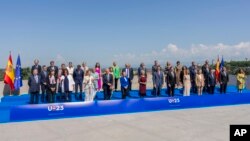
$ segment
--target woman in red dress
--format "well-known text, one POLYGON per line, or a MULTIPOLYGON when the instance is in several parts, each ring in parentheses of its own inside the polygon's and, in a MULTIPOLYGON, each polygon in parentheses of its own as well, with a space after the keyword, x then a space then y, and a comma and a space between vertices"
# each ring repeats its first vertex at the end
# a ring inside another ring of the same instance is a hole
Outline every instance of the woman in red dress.
POLYGON ((145 75, 145 71, 143 69, 141 72, 141 77, 139 79, 139 96, 142 98, 146 96, 146 87, 147 79, 145 75))

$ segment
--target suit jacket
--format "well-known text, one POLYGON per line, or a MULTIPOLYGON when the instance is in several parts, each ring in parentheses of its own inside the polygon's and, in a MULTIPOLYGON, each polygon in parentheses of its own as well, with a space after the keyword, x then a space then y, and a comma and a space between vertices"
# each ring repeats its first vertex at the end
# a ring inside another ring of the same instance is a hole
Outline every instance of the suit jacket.
POLYGON ((160 71, 160 75, 158 72, 154 72, 153 75, 153 84, 159 86, 163 85, 164 81, 164 76, 162 71, 160 71))
POLYGON ((225 84, 229 82, 229 76, 227 72, 226 71, 226 76, 224 72, 221 72, 220 75, 220 80, 219 78, 220 82, 221 83, 225 84))
POLYGON ((176 83, 176 75, 173 71, 174 77, 170 71, 167 76, 167 85, 171 84, 169 85, 174 86, 176 83))
POLYGON ((207 77, 207 84, 211 86, 215 86, 216 84, 216 78, 214 73, 212 78, 212 74, 209 74, 207 77))
POLYGON ((128 78, 126 77, 120 77, 120 83, 122 88, 123 86, 123 88, 128 86, 129 84, 128 78), (125 80, 125 78, 126 78, 126 79, 125 80))
POLYGON ((101 77, 103 77, 103 86, 108 86, 108 83, 112 83, 110 84, 113 85, 113 76, 114 75, 110 74, 109 75, 109 80, 107 77, 108 75, 106 74, 105 74, 101 77))
POLYGON ((46 79, 48 75, 48 72, 46 70, 47 74, 46 77, 44 71, 42 71, 40 75, 41 79, 41 84, 46 83, 46 79))
POLYGON ((41 79, 39 75, 38 76, 38 81, 37 83, 34 75, 31 75, 29 78, 28 82, 29 90, 30 93, 36 92, 40 92, 41 79))
POLYGON ((33 74, 33 70, 35 69, 39 70, 38 71, 39 76, 42 70, 42 67, 39 65, 35 66, 37 65, 33 65, 31 69, 31 74, 33 74))
MULTIPOLYGON (((129 77, 127 77, 131 80, 133 80, 134 76, 134 73, 132 68, 129 68, 129 77)), ((127 68, 125 68, 121 71, 124 72, 125 70, 125 73, 127 68)))
MULTIPOLYGON (((56 66, 54 66, 54 68, 56 79, 58 75, 58 67, 56 66)), ((49 66, 47 69, 48 72, 50 73, 52 70, 52 66, 49 66)))
POLYGON ((73 74, 73 76, 75 83, 83 83, 84 77, 84 72, 81 68, 78 72, 78 69, 76 69, 73 74))
POLYGON ((57 86, 57 78, 55 76, 55 84, 51 84, 49 76, 46 78, 47 86, 48 90, 51 91, 51 88, 56 88, 57 86))

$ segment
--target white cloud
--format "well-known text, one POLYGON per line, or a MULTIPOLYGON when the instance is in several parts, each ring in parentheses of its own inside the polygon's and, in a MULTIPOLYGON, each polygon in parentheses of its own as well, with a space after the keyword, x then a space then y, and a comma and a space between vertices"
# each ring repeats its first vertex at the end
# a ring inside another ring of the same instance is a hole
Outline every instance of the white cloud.
POLYGON ((195 61, 199 63, 203 63, 206 59, 211 60, 216 60, 218 55, 223 56, 225 61, 226 60, 243 60, 246 58, 250 57, 250 42, 240 42, 240 43, 233 45, 229 45, 221 43, 220 43, 213 45, 198 44, 194 44, 189 47, 179 47, 175 44, 169 44, 164 48, 158 51, 154 50, 148 50, 147 52, 143 53, 132 53, 132 52, 125 54, 114 55, 114 59, 120 62, 121 63, 129 62, 132 64, 138 64, 141 62, 143 62, 147 64, 152 64, 154 60, 159 60, 161 64, 165 64, 167 60, 173 63, 174 63, 178 60, 179 60, 185 64, 189 64, 192 62, 190 61, 195 61))

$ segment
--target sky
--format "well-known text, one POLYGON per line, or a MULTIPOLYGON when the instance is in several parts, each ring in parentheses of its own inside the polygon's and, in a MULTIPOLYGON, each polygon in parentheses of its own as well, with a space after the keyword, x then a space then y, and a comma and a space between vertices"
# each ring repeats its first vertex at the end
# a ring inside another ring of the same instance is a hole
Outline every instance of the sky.
POLYGON ((55 60, 57 65, 71 61, 76 65, 82 63, 83 61, 87 62, 88 66, 93 67, 96 62, 100 62, 103 67, 110 66, 114 60, 122 67, 125 63, 129 63, 136 67, 142 62, 152 65, 155 59, 164 65, 168 60, 174 64, 178 59, 184 64, 190 64, 191 60, 202 64, 206 59, 211 60, 216 60, 218 55, 223 56, 225 60, 244 60, 250 56, 250 0, 0 0, 0 69, 6 66, 9 53, 11 50, 14 64, 16 64, 17 54, 20 54, 23 67, 31 66, 36 58, 40 60, 40 64, 44 64, 48 65, 50 60, 55 60))

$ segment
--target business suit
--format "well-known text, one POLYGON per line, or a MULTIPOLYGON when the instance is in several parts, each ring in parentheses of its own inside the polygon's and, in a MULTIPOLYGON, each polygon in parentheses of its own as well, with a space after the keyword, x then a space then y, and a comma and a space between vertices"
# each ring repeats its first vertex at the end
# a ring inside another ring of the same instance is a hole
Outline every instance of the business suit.
POLYGON ((168 92, 169 96, 172 96, 170 97, 174 96, 174 92, 176 83, 176 74, 173 72, 169 72, 167 76, 167 82, 168 92))
POLYGON ((125 97, 129 95, 129 89, 128 91, 129 82, 127 77, 125 76, 124 78, 124 76, 120 78, 121 89, 122 95, 122 99, 123 99, 127 98, 125 97))
POLYGON ((48 76, 46 79, 47 85, 48 101, 50 103, 54 103, 56 101, 55 98, 56 94, 57 80, 55 76, 54 75, 54 79, 52 82, 52 77, 48 76), (53 90, 54 89, 56 90, 53 90))
POLYGON ((208 92, 209 93, 208 83, 208 79, 207 81, 209 74, 209 68, 204 65, 202 67, 202 71, 205 81, 205 85, 203 91, 204 92, 208 92))
POLYGON ((223 72, 220 73, 220 80, 219 78, 220 82, 220 93, 226 93, 227 88, 227 84, 229 81, 229 77, 228 73, 223 71, 223 72))
POLYGON ((103 77, 103 86, 104 96, 104 100, 110 100, 111 98, 111 93, 113 85, 113 75, 111 74, 104 74, 103 77), (110 84, 112 85, 109 85, 110 84))
POLYGON ((209 91, 209 94, 214 94, 214 91, 216 83, 216 79, 214 73, 211 74, 211 72, 207 77, 208 91, 209 89, 208 93, 209 91))
POLYGON ((31 69, 31 74, 33 74, 33 70, 36 69, 38 70, 38 74, 39 76, 42 70, 42 67, 39 65, 33 65, 31 69))
POLYGON ((126 75, 128 79, 129 83, 128 90, 131 91, 132 89, 132 81, 134 77, 134 73, 132 68, 125 68, 122 70, 122 72, 126 72, 126 75))
POLYGON ((75 83, 75 95, 77 99, 78 89, 79 86, 80 91, 79 98, 78 96, 79 100, 82 100, 82 91, 83 87, 82 86, 84 78, 84 71, 81 69, 77 69, 73 72, 73 76, 75 83))
POLYGON ((155 95, 159 96, 160 95, 162 86, 164 82, 164 76, 162 71, 158 71, 160 72, 154 72, 153 75, 153 84, 155 89, 154 94, 155 95))
POLYGON ((39 75, 33 76, 35 75, 31 75, 29 78, 28 82, 29 90, 30 95, 31 93, 30 100, 30 104, 38 104, 39 100, 39 95, 40 89, 41 79, 39 75))
POLYGON ((48 72, 46 71, 42 71, 40 75, 41 77, 41 87, 42 93, 41 98, 41 102, 43 102, 47 101, 47 95, 46 97, 47 91, 47 86, 46 79, 48 75, 48 72))

